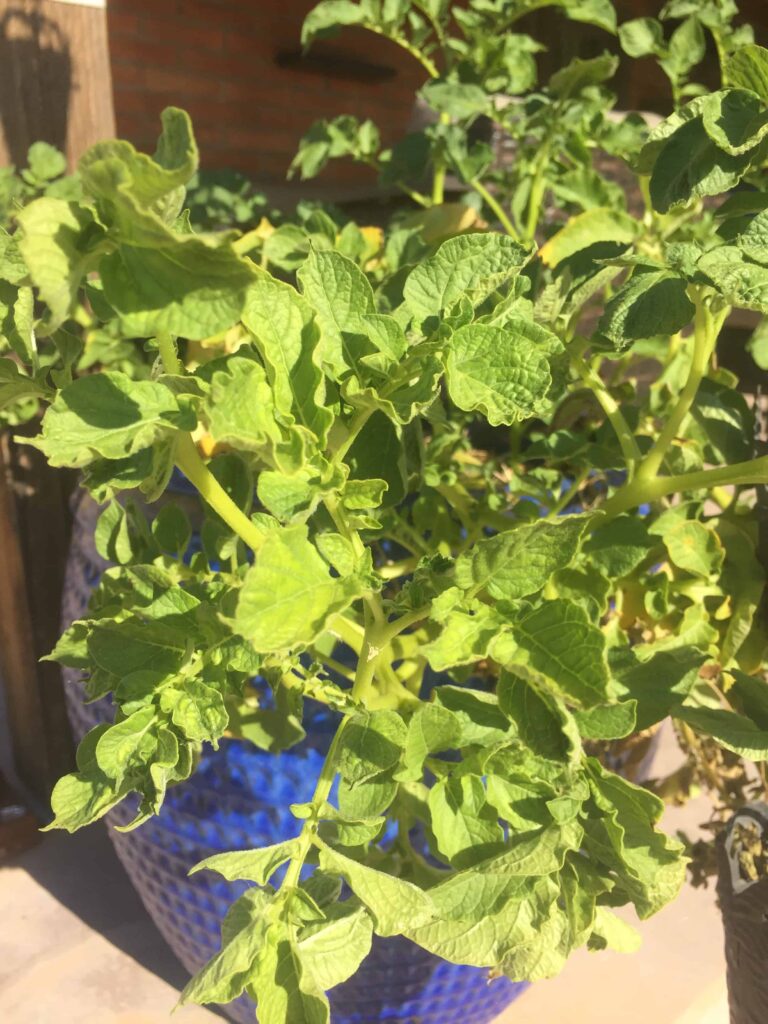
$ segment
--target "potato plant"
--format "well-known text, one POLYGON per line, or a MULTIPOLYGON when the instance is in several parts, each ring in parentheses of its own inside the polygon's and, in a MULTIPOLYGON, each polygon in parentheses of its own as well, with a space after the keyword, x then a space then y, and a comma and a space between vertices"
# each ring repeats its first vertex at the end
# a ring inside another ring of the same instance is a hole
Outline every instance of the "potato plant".
MULTIPOLYGON (((192 774, 201 747, 239 737, 275 753, 302 741, 319 706, 337 722, 311 802, 292 805, 296 833, 275 846, 214 856, 198 867, 252 883, 224 920, 221 951, 186 987, 182 1001, 225 1003, 248 991, 264 1024, 328 1021, 327 991, 354 974, 375 935, 401 935, 441 957, 519 980, 552 977, 576 948, 632 950, 638 937, 613 910, 630 903, 644 919, 674 899, 686 874, 682 845, 658 829, 662 800, 610 770, 592 752, 605 742, 643 736, 669 715, 694 739, 758 762, 768 759, 768 693, 762 671, 768 635, 758 611, 766 583, 758 549, 757 492, 768 483, 768 459, 753 444, 755 414, 715 358, 721 330, 733 308, 768 312, 768 51, 748 42, 724 53, 724 88, 696 96, 650 132, 634 133, 632 160, 648 204, 638 218, 613 205, 586 207, 537 245, 531 231, 467 231, 437 242, 388 237, 396 258, 351 257, 338 244, 310 245, 296 257, 295 284, 265 270, 248 234, 197 232, 184 212, 185 190, 199 159, 188 116, 168 108, 154 157, 121 140, 97 144, 80 160, 81 201, 42 196, 21 209, 0 261, 4 285, 34 297, 31 319, 8 314, 21 339, 0 360, 0 404, 27 399, 46 409, 35 444, 54 467, 74 467, 103 509, 96 542, 111 562, 84 618, 66 632, 51 657, 86 674, 89 700, 112 695, 115 721, 95 727, 79 745, 77 769, 53 791, 53 827, 74 831, 131 799, 137 827, 160 811, 167 788, 192 774), (42 362, 38 345, 61 331, 81 304, 154 354, 148 380, 109 368, 74 377, 65 358, 42 362), (153 503, 177 467, 198 490, 205 510, 199 552, 188 555, 191 525, 172 503, 148 521, 137 498, 153 503), (198 347, 227 336, 223 354, 200 362, 198 347)), ((397 13, 409 4, 321 4, 337 21, 357 10, 397 13)), ((559 5, 607 22, 609 2, 559 5)), ((519 6, 476 0, 465 17, 519 6)), ((445 4, 416 6, 437 31, 445 4)))

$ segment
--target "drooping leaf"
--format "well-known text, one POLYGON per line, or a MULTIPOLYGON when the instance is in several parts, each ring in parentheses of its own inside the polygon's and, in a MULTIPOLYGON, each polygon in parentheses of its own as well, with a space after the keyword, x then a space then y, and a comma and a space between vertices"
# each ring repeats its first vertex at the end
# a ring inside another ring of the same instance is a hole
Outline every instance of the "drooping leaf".
POLYGON ((242 321, 253 335, 267 365, 276 408, 296 418, 296 422, 310 430, 322 442, 325 438, 333 415, 324 406, 324 389, 322 375, 316 362, 319 334, 312 309, 292 287, 260 273, 248 290, 242 321))
POLYGON ((191 869, 190 874, 203 870, 214 871, 229 881, 243 880, 252 881, 261 886, 265 886, 274 872, 298 851, 298 840, 290 839, 277 844, 257 849, 212 855, 197 864, 191 869))
POLYGON ((53 466, 83 467, 99 456, 116 460, 127 457, 180 430, 191 430, 195 424, 195 417, 188 408, 184 408, 169 389, 158 382, 134 381, 119 371, 105 371, 77 379, 60 392, 43 417, 42 432, 33 442, 46 456, 53 466))
POLYGON ((377 935, 387 936, 401 934, 406 930, 427 922, 435 916, 435 910, 426 892, 410 882, 354 861, 327 846, 320 848, 320 866, 326 871, 334 873, 344 878, 355 895, 369 910, 374 920, 374 929, 377 935))
POLYGON ((326 920, 303 930, 298 943, 298 951, 302 967, 302 984, 305 989, 319 993, 323 993, 344 982, 353 975, 370 951, 374 923, 365 908, 342 903, 328 909, 326 920))
POLYGON ((477 863, 498 850, 503 842, 503 834, 495 809, 488 803, 482 779, 478 775, 467 774, 459 776, 450 776, 437 782, 430 790, 428 802, 431 816, 431 824, 440 852, 456 867, 466 867, 477 863))
POLYGON ((662 335, 673 335, 691 322, 695 311, 693 304, 687 296, 685 280, 677 275, 663 271, 655 272, 635 273, 612 297, 607 304, 598 325, 598 330, 611 340, 617 351, 622 351, 635 340, 662 335))

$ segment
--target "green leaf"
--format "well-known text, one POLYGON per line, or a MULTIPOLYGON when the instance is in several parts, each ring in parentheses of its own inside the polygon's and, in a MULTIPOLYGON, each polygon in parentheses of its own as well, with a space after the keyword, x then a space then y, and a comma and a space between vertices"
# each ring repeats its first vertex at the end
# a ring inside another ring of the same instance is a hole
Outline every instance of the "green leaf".
POLYGON ((189 740, 210 742, 217 748, 219 738, 223 735, 229 724, 229 717, 221 691, 196 679, 190 679, 183 682, 181 686, 165 689, 161 696, 160 704, 163 711, 170 713, 174 724, 189 740))
POLYGON ((503 235, 489 233, 483 234, 460 235, 443 242, 435 254, 418 265, 407 278, 403 293, 406 306, 416 320, 422 323, 449 311, 454 304, 466 296, 475 307, 503 282, 517 275, 530 258, 532 250, 503 235))
POLYGON ((682 706, 678 706, 672 710, 673 716, 685 722, 699 732, 716 740, 721 746, 750 760, 758 762, 768 760, 768 730, 760 728, 748 718, 735 712, 722 709, 682 706))
POLYGON ((346 819, 358 821, 371 819, 384 813, 392 803, 398 791, 398 784, 386 776, 381 776, 371 781, 353 787, 342 778, 339 783, 338 798, 339 810, 346 819))
POLYGON ((695 575, 710 578, 719 572, 722 567, 725 555, 725 551, 716 531, 697 520, 681 522, 665 533, 663 538, 671 561, 680 568, 695 575))
POLYGON ((619 64, 618 58, 611 54, 605 53, 600 56, 589 59, 574 58, 570 63, 553 74, 549 82, 549 91, 560 100, 566 99, 575 95, 588 87, 599 84, 613 77, 619 64))
POLYGON ((225 331, 237 323, 242 316, 248 289, 255 275, 253 266, 234 252, 229 241, 222 239, 215 246, 194 235, 175 235, 155 219, 147 223, 149 216, 130 206, 122 215, 132 230, 125 229, 127 240, 117 251, 101 259, 100 270, 105 298, 119 315, 123 331, 129 336, 148 337, 161 333, 201 340, 225 331))
POLYGON ((102 773, 98 774, 72 773, 62 777, 56 784, 51 796, 51 807, 55 818, 45 829, 61 828, 71 833, 101 818, 120 801, 127 791, 116 788, 114 781, 102 773))
POLYGON ((498 705, 498 698, 494 695, 483 691, 447 685, 442 685, 435 690, 434 699, 437 705, 452 712, 458 721, 461 730, 457 745, 461 747, 469 745, 478 744, 486 746, 498 742, 503 742, 509 738, 511 732, 510 723, 498 705))
POLYGON ((339 773, 352 786, 369 781, 398 766, 408 730, 401 716, 395 710, 362 711, 349 719, 342 735, 338 767, 339 773))
POLYGON ((131 455, 180 430, 192 430, 196 424, 195 415, 188 409, 183 408, 170 390, 160 383, 148 381, 135 381, 119 371, 103 371, 77 379, 58 394, 43 418, 41 434, 31 442, 44 453, 52 466, 82 467, 92 463, 97 456, 117 460, 131 455))
POLYGON ((48 395, 47 389, 37 383, 31 378, 21 373, 15 361, 7 358, 0 358, 0 410, 5 406, 24 398, 42 398, 48 395))
POLYGON ((355 895, 370 911, 374 919, 374 929, 377 935, 386 936, 402 934, 406 929, 415 928, 435 917, 435 910, 427 893, 412 883, 359 863, 324 845, 319 849, 320 865, 323 870, 339 875, 344 878, 355 895))
POLYGON ((129 142, 122 140, 110 140, 92 146, 80 160, 78 168, 85 187, 96 198, 109 203, 114 200, 115 176, 119 178, 121 191, 128 193, 143 207, 151 207, 168 194, 182 189, 197 170, 198 153, 189 116, 186 112, 174 107, 168 107, 161 113, 162 131, 154 157, 138 152, 129 142))
POLYGON ((635 59, 647 56, 660 54, 664 48, 664 37, 662 25, 657 19, 648 17, 639 17, 623 23, 619 26, 618 34, 621 47, 627 55, 635 59))
POLYGON ((373 922, 365 909, 347 903, 333 905, 327 912, 326 921, 303 930, 297 946, 302 968, 302 984, 306 989, 319 993, 325 992, 351 978, 370 951, 373 931, 373 922))
POLYGON ((98 226, 90 209, 80 205, 53 198, 40 198, 27 206, 17 214, 19 225, 18 247, 28 269, 30 278, 50 312, 46 330, 52 331, 67 319, 84 275, 95 266, 98 259, 98 248, 103 235, 102 229, 98 226))
POLYGON ((768 104, 768 50, 755 44, 748 44, 741 47, 726 60, 723 70, 724 79, 727 84, 737 88, 749 90, 759 96, 764 102, 768 104))
POLYGON ((190 871, 190 875, 202 870, 214 871, 229 881, 245 880, 254 882, 258 885, 265 886, 274 872, 298 851, 298 839, 290 839, 277 844, 257 849, 218 854, 209 857, 198 863, 190 871))
POLYGON ((563 6, 571 19, 578 21, 596 25, 611 33, 616 33, 616 12, 612 0, 561 0, 563 6))
POLYGON ((285 651, 310 643, 324 631, 330 617, 342 611, 365 592, 365 584, 357 576, 331 577, 327 564, 307 537, 307 529, 301 525, 269 531, 258 554, 256 564, 248 570, 239 596, 234 623, 235 630, 250 641, 256 651, 263 653, 285 651))
POLYGON ((587 848, 597 859, 616 872, 621 884, 634 904, 640 917, 644 919, 656 912, 677 896, 685 877, 685 861, 682 845, 653 828, 663 812, 663 803, 655 795, 628 782, 603 768, 594 758, 589 758, 590 785, 595 802, 603 817, 586 821, 587 848))
POLYGON ((589 949, 609 949, 622 953, 634 953, 639 949, 642 943, 642 938, 636 929, 603 906, 597 906, 595 921, 589 943, 589 949))
POLYGON ((395 777, 400 781, 417 781, 421 779, 424 761, 430 754, 454 748, 458 745, 461 734, 460 722, 453 712, 437 704, 420 704, 409 720, 402 755, 402 767, 395 777))
POLYGON ((276 922, 269 930, 252 985, 256 995, 258 1016, 260 1024, 315 1024, 329 1024, 329 1008, 325 995, 306 991, 302 986, 307 984, 304 980, 300 952, 285 922, 276 922))
POLYGON ((98 740, 94 754, 96 763, 101 771, 119 785, 133 769, 150 758, 156 747, 157 740, 154 734, 157 719, 155 707, 142 708, 121 721, 109 727, 98 740))
POLYGON ((617 351, 623 351, 632 341, 662 335, 673 335, 691 322, 696 308, 687 296, 685 280, 676 274, 652 271, 640 273, 636 271, 627 282, 619 288, 606 305, 597 329, 612 341, 617 351))
POLYGON ((552 522, 541 521, 524 525, 479 542, 458 558, 456 564, 456 582, 458 586, 473 593, 484 591, 493 599, 513 601, 533 594, 542 589, 554 572, 568 565, 575 557, 582 536, 589 522, 589 516, 567 516, 552 522))
POLYGON ((531 417, 544 409, 552 380, 546 351, 541 344, 551 337, 546 329, 522 317, 514 317, 502 328, 478 324, 468 325, 459 329, 450 338, 446 361, 447 383, 451 399, 461 410, 482 412, 492 425, 509 424, 531 417))
POLYGON ((756 310, 763 313, 768 313, 768 267, 749 260, 741 248, 734 246, 720 246, 709 251, 700 258, 698 266, 729 303, 739 308, 756 310))
POLYGON ((578 705, 589 707, 606 702, 608 694, 608 672, 605 657, 605 637, 601 630, 590 622, 582 607, 565 600, 557 599, 546 602, 513 621, 511 635, 501 635, 491 649, 491 655, 503 665, 514 671, 532 670, 535 678, 541 677, 558 692, 578 705))
POLYGON ((428 801, 431 818, 431 825, 440 851, 452 865, 459 868, 471 866, 495 852, 502 843, 504 838, 497 813, 487 800, 482 777, 468 774, 459 776, 452 775, 435 783, 430 790, 428 801))
POLYGON ((133 617, 124 621, 104 620, 93 626, 88 641, 89 658, 107 672, 120 677, 139 670, 152 669, 172 674, 181 667, 187 650, 189 633, 188 628, 162 621, 152 622, 133 617))
POLYGON ((435 639, 422 646, 421 651, 427 658, 433 669, 439 672, 457 666, 476 662, 487 656, 489 646, 504 624, 500 616, 487 606, 481 604, 472 615, 462 610, 451 611, 441 626, 441 631, 435 639))
POLYGON ((553 268, 585 249, 597 243, 609 241, 629 245, 637 236, 637 224, 633 219, 618 210, 597 206, 573 217, 543 245, 539 252, 540 259, 548 266, 553 268))
POLYGON ((18 238, 7 233, 4 229, 0 228, 0 279, 14 285, 19 285, 27 278, 28 272, 27 268, 18 245, 18 238))
POLYGON ((572 717, 562 704, 551 694, 544 690, 539 691, 533 683, 519 678, 507 672, 502 672, 498 685, 499 706, 515 725, 520 740, 538 756, 558 760, 570 760, 581 748, 580 738, 575 729, 572 717))
POLYGON ((591 565, 612 580, 624 578, 636 569, 648 556, 653 546, 653 539, 649 537, 647 525, 635 516, 624 515, 596 528, 583 544, 583 552, 591 565))
POLYGON ((382 496, 382 504, 387 507, 397 506, 405 497, 407 480, 401 428, 393 423, 382 411, 376 411, 369 418, 345 455, 344 460, 350 471, 349 482, 365 482, 368 487, 372 484, 378 491, 383 481, 387 488, 382 496))
POLYGON ((177 557, 181 558, 188 548, 191 539, 192 531, 190 523, 183 510, 177 504, 167 504, 161 508, 152 523, 152 533, 160 549, 172 553, 177 557))
POLYGON ((319 342, 319 332, 311 307, 291 286, 260 273, 248 290, 242 320, 253 336, 266 364, 268 377, 273 390, 275 408, 282 413, 292 416, 298 424, 310 430, 321 443, 325 441, 333 417, 331 411, 324 407, 325 389, 322 375, 316 361, 319 342))
POLYGON ((341 379, 352 371, 364 379, 365 374, 359 370, 360 361, 375 350, 369 339, 365 315, 376 313, 372 288, 364 274, 353 262, 337 252, 313 250, 297 274, 304 298, 314 310, 321 330, 321 360, 335 379, 341 379))
POLYGON ((339 28, 346 25, 362 24, 367 20, 362 6, 349 0, 323 0, 309 12, 303 23, 301 37, 302 46, 306 48, 317 38, 321 38, 331 34, 339 28))
POLYGON ((768 111, 765 103, 751 92, 739 89, 714 94, 703 110, 703 125, 708 135, 720 149, 729 154, 736 156, 749 153, 757 146, 768 133, 768 111))
POLYGON ((276 421, 272 390, 267 380, 264 368, 257 361, 241 356, 234 356, 227 359, 223 369, 213 372, 210 390, 203 407, 211 435, 216 442, 232 445, 245 451, 258 451, 270 443, 278 444, 282 439, 282 433, 276 421))
POLYGON ((460 120, 468 120, 488 112, 493 107, 486 91, 478 85, 449 81, 431 81, 421 89, 421 94, 426 103, 439 113, 445 113, 460 120))
POLYGON ((386 819, 377 815, 366 817, 352 817, 343 813, 326 801, 318 805, 314 803, 291 804, 291 814, 300 819, 317 819, 320 823, 319 835, 333 846, 361 846, 374 840, 380 835, 386 819))
POLYGON ((222 949, 186 984, 179 1001, 179 1005, 190 1003, 226 1003, 238 997, 249 983, 257 960, 263 949, 268 926, 267 912, 271 901, 270 894, 253 887, 240 897, 229 909, 222 925, 222 949))
POLYGON ((66 173, 67 164, 65 156, 55 147, 43 141, 38 141, 30 145, 27 156, 27 163, 29 171, 40 181, 50 181, 66 173))
POLYGON ((588 740, 612 740, 621 739, 633 733, 637 726, 638 700, 629 700, 621 703, 599 705, 589 709, 575 712, 574 717, 579 732, 582 738, 588 740))
POLYGON ((696 198, 722 194, 735 186, 747 171, 750 160, 750 153, 736 156, 723 152, 712 140, 705 129, 703 119, 699 116, 687 121, 665 139, 653 165, 650 183, 650 193, 654 208, 664 214, 672 207, 696 198))

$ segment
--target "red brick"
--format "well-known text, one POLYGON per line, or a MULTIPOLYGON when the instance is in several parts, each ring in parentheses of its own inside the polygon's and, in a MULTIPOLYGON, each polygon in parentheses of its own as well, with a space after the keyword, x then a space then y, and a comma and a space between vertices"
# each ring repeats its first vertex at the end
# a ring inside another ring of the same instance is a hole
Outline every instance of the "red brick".
POLYGON ((140 18, 138 14, 114 9, 110 2, 107 12, 107 21, 108 33, 110 37, 137 34, 140 30, 140 18))

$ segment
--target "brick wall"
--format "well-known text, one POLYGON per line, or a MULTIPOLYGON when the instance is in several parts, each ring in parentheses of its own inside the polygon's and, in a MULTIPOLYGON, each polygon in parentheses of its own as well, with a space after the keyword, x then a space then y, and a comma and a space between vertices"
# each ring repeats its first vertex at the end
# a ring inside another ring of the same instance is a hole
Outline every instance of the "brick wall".
MULTIPOLYGON (((298 54, 301 23, 314 0, 109 0, 107 7, 117 133, 151 151, 157 137, 159 112, 169 104, 184 106, 192 116, 205 168, 231 168, 248 174, 278 195, 299 139, 315 119, 345 113, 374 119, 388 143, 399 137, 409 121, 414 92, 426 77, 415 61, 396 46, 363 31, 346 29, 335 38, 314 45, 311 56, 325 58, 324 66, 279 66, 279 55, 298 54), (358 65, 374 65, 372 79, 358 65)), ((544 75, 576 55, 591 56, 616 45, 600 30, 584 25, 568 24, 547 9, 521 22, 521 28, 548 40, 548 52, 539 59, 544 75)), ((663 75, 651 60, 625 64, 615 84, 624 107, 667 110, 669 90, 663 75)), ((320 192, 337 199, 371 191, 373 173, 350 163, 334 161, 321 178, 320 192)), ((767 0, 739 0, 744 16, 751 19, 763 45, 768 35, 767 0)), ((663 0, 617 0, 620 20, 659 11, 663 0)), ((317 185, 299 187, 305 195, 318 191, 317 185)))
MULTIPOLYGON (((376 121, 388 142, 398 138, 409 120, 415 90, 425 77, 416 63, 398 48, 367 33, 347 31, 333 40, 323 41, 311 52, 327 59, 333 75, 301 66, 282 67, 276 62, 281 54, 298 55, 301 22, 314 3, 304 0, 108 0, 108 26, 118 135, 151 150, 157 137, 159 112, 167 105, 183 106, 192 116, 204 167, 238 169, 264 184, 282 184, 299 139, 315 119, 347 112, 376 121), (365 65, 374 64, 373 80, 367 80, 365 65), (361 77, 343 78, 344 73, 361 77)), ((371 172, 345 161, 336 163, 324 175, 335 187, 371 183, 371 172)))

